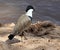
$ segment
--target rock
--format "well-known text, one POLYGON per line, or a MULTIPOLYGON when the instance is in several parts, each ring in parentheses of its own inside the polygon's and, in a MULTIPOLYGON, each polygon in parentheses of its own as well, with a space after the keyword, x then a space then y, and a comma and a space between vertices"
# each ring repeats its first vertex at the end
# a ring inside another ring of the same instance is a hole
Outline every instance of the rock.
POLYGON ((50 33, 50 31, 52 31, 56 28, 56 24, 53 23, 49 21, 44 21, 40 22, 38 21, 37 23, 33 24, 26 30, 25 31, 35 35, 35 36, 39 36, 46 35, 50 33))

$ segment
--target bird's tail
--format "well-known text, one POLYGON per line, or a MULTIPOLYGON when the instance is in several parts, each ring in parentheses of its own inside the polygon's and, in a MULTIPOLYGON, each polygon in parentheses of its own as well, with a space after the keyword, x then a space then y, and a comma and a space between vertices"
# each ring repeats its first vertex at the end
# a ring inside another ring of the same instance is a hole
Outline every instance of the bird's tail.
POLYGON ((12 40, 13 39, 15 35, 11 34, 8 36, 9 40, 12 40))
POLYGON ((8 38, 10 40, 12 40, 14 37, 15 36, 19 34, 20 32, 17 30, 16 30, 12 32, 13 33, 9 35, 8 38))

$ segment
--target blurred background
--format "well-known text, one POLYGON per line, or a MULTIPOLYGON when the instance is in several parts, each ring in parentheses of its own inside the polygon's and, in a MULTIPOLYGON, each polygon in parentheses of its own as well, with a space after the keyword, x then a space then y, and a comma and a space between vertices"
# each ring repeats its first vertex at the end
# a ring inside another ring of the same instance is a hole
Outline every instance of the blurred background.
POLYGON ((55 23, 60 25, 60 0, 0 0, 0 23, 10 23, 14 22, 15 23, 20 16, 21 15, 25 13, 25 10, 28 5, 30 5, 34 6, 36 10, 33 15, 34 19, 33 17, 33 22, 44 20, 49 20, 55 23))

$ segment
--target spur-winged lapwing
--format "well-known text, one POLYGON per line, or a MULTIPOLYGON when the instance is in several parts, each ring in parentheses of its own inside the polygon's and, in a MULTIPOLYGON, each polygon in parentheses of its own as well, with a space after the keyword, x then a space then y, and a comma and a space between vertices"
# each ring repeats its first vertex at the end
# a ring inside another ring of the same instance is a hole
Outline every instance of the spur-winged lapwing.
POLYGON ((32 15, 33 11, 35 10, 33 6, 29 5, 28 7, 27 5, 26 12, 26 13, 19 17, 19 18, 16 24, 12 33, 8 36, 9 40, 11 40, 15 37, 13 36, 20 35, 22 36, 23 34, 21 33, 31 25, 33 16, 32 15))

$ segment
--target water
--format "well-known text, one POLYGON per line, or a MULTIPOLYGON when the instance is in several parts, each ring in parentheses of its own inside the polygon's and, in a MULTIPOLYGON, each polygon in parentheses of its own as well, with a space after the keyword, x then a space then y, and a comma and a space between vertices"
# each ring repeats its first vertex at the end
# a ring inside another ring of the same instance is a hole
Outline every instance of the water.
POLYGON ((5 23, 16 22, 16 21, 19 17, 21 14, 25 13, 25 8, 26 10, 27 5, 33 5, 34 6, 36 10, 33 15, 34 16, 33 21, 34 22, 38 20, 49 20, 55 23, 60 24, 60 0, 0 0, 0 23, 5 23))

